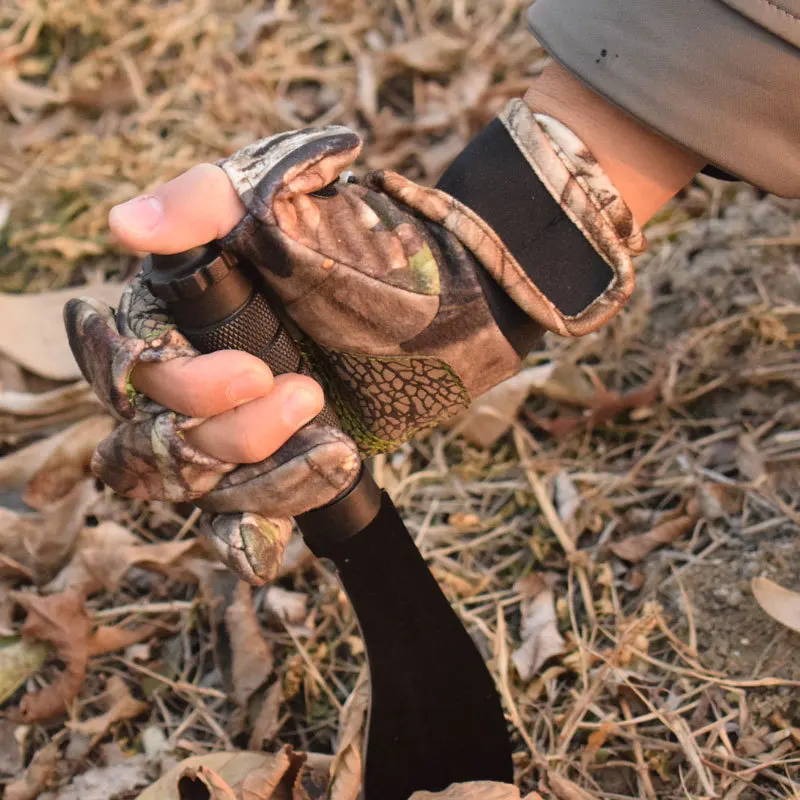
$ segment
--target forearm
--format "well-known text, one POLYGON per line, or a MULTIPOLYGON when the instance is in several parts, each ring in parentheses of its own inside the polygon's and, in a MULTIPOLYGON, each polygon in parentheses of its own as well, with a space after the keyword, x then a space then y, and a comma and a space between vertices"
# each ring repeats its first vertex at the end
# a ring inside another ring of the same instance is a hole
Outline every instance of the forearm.
POLYGON ((642 225, 692 179, 704 165, 702 158, 669 141, 637 121, 588 88, 557 63, 552 63, 536 79, 523 98, 533 112, 546 114, 560 121, 574 132, 586 145, 622 196, 638 224, 642 225))

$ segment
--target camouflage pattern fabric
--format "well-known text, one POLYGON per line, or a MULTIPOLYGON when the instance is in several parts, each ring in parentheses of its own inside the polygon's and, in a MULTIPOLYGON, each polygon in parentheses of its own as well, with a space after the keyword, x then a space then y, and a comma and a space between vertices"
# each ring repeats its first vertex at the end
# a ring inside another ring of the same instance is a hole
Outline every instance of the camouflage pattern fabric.
POLYGON ((156 363, 199 354, 170 322, 163 307, 137 278, 124 294, 116 314, 110 308, 92 299, 71 299, 65 308, 65 321, 71 347, 82 372, 104 405, 120 424, 98 447, 92 459, 92 472, 113 489, 126 497, 193 503, 208 512, 201 527, 224 562, 248 582, 261 585, 276 576, 292 529, 289 518, 331 501, 352 484, 361 466, 355 446, 341 431, 313 423, 306 426, 272 456, 260 463, 240 465, 222 462, 197 450, 186 441, 183 434, 204 420, 186 417, 157 404, 131 387, 130 376, 137 363, 156 363))
POLYGON ((614 276, 605 292, 580 315, 567 318, 533 283, 497 235, 477 214, 444 192, 418 185, 391 171, 371 172, 361 181, 341 177, 362 149, 359 135, 341 126, 293 131, 266 138, 219 162, 248 210, 241 222, 220 243, 225 250, 254 264, 301 333, 299 345, 343 425, 344 433, 312 422, 269 459, 257 465, 231 465, 213 460, 189 446, 182 433, 198 423, 161 407, 131 389, 130 372, 140 361, 160 361, 195 353, 139 279, 127 290, 117 314, 84 300, 70 303, 65 314, 73 348, 86 378, 122 424, 98 449, 94 462, 95 473, 118 492, 135 497, 194 502, 212 514, 212 539, 226 562, 252 583, 274 576, 290 526, 283 519, 328 502, 351 483, 359 468, 359 456, 392 451, 411 437, 466 408, 474 398, 519 371, 521 360, 496 325, 480 284, 479 271, 484 268, 543 329, 574 337, 596 329, 624 305, 633 287, 632 257, 645 243, 621 197, 579 139, 553 119, 532 113, 522 101, 511 101, 500 118, 533 170, 610 266, 614 276))
POLYGON ((496 325, 479 283, 478 271, 485 268, 518 305, 545 329, 566 336, 581 336, 600 327, 625 305, 634 287, 632 257, 644 249, 645 240, 620 195, 581 141, 557 120, 531 112, 522 100, 513 100, 499 117, 524 157, 566 213, 610 266, 614 277, 600 297, 577 316, 564 315, 531 280, 492 228, 469 208, 442 191, 423 187, 391 171, 373 171, 358 182, 340 177, 360 153, 361 141, 355 133, 341 126, 287 132, 255 143, 219 162, 249 212, 221 245, 257 266, 291 318, 311 342, 307 353, 347 431, 364 454, 391 450, 416 433, 464 409, 472 399, 518 371, 519 359, 496 325))

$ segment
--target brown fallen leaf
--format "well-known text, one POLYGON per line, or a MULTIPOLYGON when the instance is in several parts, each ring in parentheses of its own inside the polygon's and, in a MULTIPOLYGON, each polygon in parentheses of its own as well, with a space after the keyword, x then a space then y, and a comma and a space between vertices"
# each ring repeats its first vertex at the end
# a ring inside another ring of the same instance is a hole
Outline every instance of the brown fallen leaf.
POLYGON ((698 485, 695 496, 699 512, 706 518, 712 520, 722 519, 727 515, 735 514, 741 511, 743 500, 743 492, 736 487, 722 484, 702 482, 698 485))
POLYGON ((99 626, 92 634, 87 645, 88 655, 92 657, 124 649, 131 645, 139 643, 152 637, 161 629, 157 626, 149 624, 144 624, 134 628, 125 628, 114 626, 99 626))
POLYGON ((92 480, 85 480, 76 486, 62 499, 40 511, 22 514, 0 506, 0 576, 24 574, 38 584, 48 581, 62 568, 71 555, 89 509, 98 495, 92 480))
POLYGON ((166 574, 197 546, 197 542, 191 539, 153 544, 147 544, 126 529, 112 521, 104 521, 95 527, 83 529, 77 541, 73 558, 52 581, 42 588, 46 593, 63 591, 69 588, 78 589, 88 596, 103 589, 113 591, 119 588, 126 573, 132 566, 166 574))
POLYGON ((23 637, 31 640, 48 642, 53 645, 57 657, 65 664, 58 678, 50 685, 34 693, 25 694, 16 713, 21 722, 31 723, 51 718, 65 712, 81 687, 85 674, 88 655, 88 644, 90 625, 82 597, 78 592, 69 590, 60 594, 42 597, 29 593, 13 592, 11 597, 29 613, 22 628, 23 637))
MULTIPOLYGON (((520 791, 515 785, 486 781, 476 781, 454 784, 439 792, 417 791, 408 800, 520 800, 520 791)), ((543 800, 536 791, 525 796, 524 800, 543 800)))
POLYGON ((10 637, 0 642, 0 705, 10 698, 25 682, 31 675, 39 670, 49 654, 49 648, 45 643, 28 641, 17 637, 10 637))
POLYGON ((800 593, 789 590, 764 577, 754 577, 751 582, 751 589, 756 600, 763 610, 771 617, 793 631, 800 632, 800 593))
POLYGON ((735 459, 737 467, 742 476, 748 480, 757 483, 763 481, 767 474, 767 470, 764 458, 760 451, 756 440, 748 434, 743 434, 738 438, 737 448, 735 454, 735 459))
POLYGON ((23 489, 39 468, 44 464, 48 457, 66 437, 67 430, 59 431, 51 436, 40 439, 26 446, 13 451, 0 458, 0 488, 7 489, 23 489))
POLYGON ((34 417, 47 418, 83 407, 92 407, 99 408, 100 404, 91 388, 85 381, 80 380, 61 387, 40 393, 31 392, 7 391, 0 392, 0 414, 16 417, 34 417))
POLYGON ((17 737, 17 732, 20 726, 12 720, 0 718, 0 775, 18 775, 24 767, 24 749, 17 737))
POLYGON ((94 767, 74 777, 68 786, 59 789, 56 800, 109 800, 109 798, 129 798, 133 791, 143 788, 150 782, 151 763, 145 754, 139 754, 102 767, 94 767))
POLYGON ((465 41, 451 37, 433 28, 430 33, 410 41, 399 44, 386 51, 387 59, 419 72, 428 73, 448 72, 462 58, 468 45, 465 41))
POLYGON ((244 708, 250 698, 266 681, 273 669, 274 659, 271 645, 264 637, 252 601, 252 587, 243 581, 239 581, 236 587, 233 600, 224 612, 224 618, 229 637, 232 654, 232 692, 235 700, 240 707, 244 708))
POLYGON ((520 409, 533 389, 542 387, 550 378, 554 369, 552 364, 527 368, 516 375, 494 387, 482 395, 463 413, 444 423, 445 427, 454 429, 469 442, 481 448, 487 448, 494 444, 515 422, 520 409))
POLYGON ((265 693, 261 708, 253 725, 248 745, 251 750, 261 750, 275 738, 281 727, 279 717, 280 707, 283 701, 283 686, 281 680, 276 680, 265 693))
POLYGON ((308 595, 304 593, 291 591, 275 586, 268 588, 264 595, 263 606, 265 611, 279 620, 294 625, 299 625, 304 621, 307 613, 308 595))
POLYGON ((50 452, 31 478, 23 499, 31 508, 41 509, 65 496, 77 483, 91 474, 89 468, 92 456, 98 444, 112 432, 115 426, 114 420, 109 415, 94 415, 73 425, 65 431, 57 446, 50 452))
POLYGON ((646 408, 655 404, 660 394, 663 381, 663 374, 659 371, 644 387, 622 394, 608 390, 595 377, 593 380, 596 392, 586 406, 588 410, 581 416, 566 415, 560 416, 553 420, 545 420, 533 414, 528 414, 530 420, 556 438, 560 438, 570 435, 578 429, 589 428, 609 422, 625 411, 646 408))
MULTIPOLYGON (((18 294, 0 294, 0 350, 27 370, 43 377, 61 381, 81 379, 81 374, 68 343, 63 320, 63 308, 68 299, 83 296, 92 297, 113 306, 117 304, 124 288, 123 283, 103 283, 38 293, 18 294)), ((98 253, 98 246, 93 241, 69 246, 73 250, 77 247, 81 248, 80 252, 98 253)), ((51 239, 48 244, 40 242, 37 247, 49 249, 66 248, 66 243, 51 239)), ((70 254, 76 257, 77 251, 70 254)))
POLYGON ((243 751, 215 753, 188 758, 177 765, 138 796, 137 800, 190 800, 201 797, 211 800, 270 800, 274 795, 277 800, 292 800, 291 785, 279 794, 274 793, 274 788, 279 786, 284 778, 293 779, 292 771, 301 757, 291 754, 291 748, 285 747, 274 754, 243 751), (260 786, 255 786, 247 779, 254 775, 260 786))
POLYGON ((354 690, 342 708, 336 752, 330 767, 330 779, 329 800, 357 800, 361 791, 363 768, 363 741, 370 699, 370 686, 366 671, 362 672, 354 690))
POLYGON ((584 790, 570 780, 549 770, 547 778, 552 793, 557 800, 597 800, 596 796, 584 790))
POLYGON ((515 587, 523 596, 521 607, 522 616, 521 645, 512 655, 512 660, 522 680, 527 681, 531 679, 548 659, 564 653, 565 642, 558 630, 553 592, 539 575, 532 574, 519 581, 515 587))
POLYGON ((656 526, 646 533, 630 536, 623 540, 609 545, 611 552, 618 557, 630 563, 637 563, 647 556, 651 551, 660 546, 673 542, 692 529, 698 519, 696 515, 685 514, 676 518, 668 520, 656 526))
POLYGON ((67 722, 67 727, 77 733, 93 737, 95 742, 104 736, 112 725, 120 721, 135 718, 149 709, 148 703, 137 700, 131 694, 125 682, 117 675, 113 675, 107 680, 106 689, 102 698, 107 709, 105 713, 82 722, 67 722))
POLYGON ((58 104, 63 102, 64 98, 63 94, 56 92, 51 89, 22 80, 13 66, 9 65, 0 66, 0 99, 17 122, 24 123, 32 117, 31 112, 51 104, 58 104))
POLYGON ((43 791, 56 775, 57 764, 59 759, 59 750, 57 744, 51 743, 37 752, 23 775, 5 786, 4 800, 35 800, 43 791))

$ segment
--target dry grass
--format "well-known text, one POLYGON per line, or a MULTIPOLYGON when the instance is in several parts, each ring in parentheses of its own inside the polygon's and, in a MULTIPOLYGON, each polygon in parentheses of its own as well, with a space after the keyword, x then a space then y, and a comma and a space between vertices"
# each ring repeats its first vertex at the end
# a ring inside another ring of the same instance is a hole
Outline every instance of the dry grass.
MULTIPOLYGON (((611 798, 800 797, 800 667, 790 659, 800 640, 763 616, 747 592, 747 580, 761 571, 797 588, 798 478, 800 459, 800 260, 800 203, 761 196, 751 188, 700 179, 648 227, 652 250, 639 262, 639 288, 628 309, 604 331, 575 342, 553 340, 529 361, 559 365, 553 387, 533 393, 511 431, 487 452, 469 446, 457 431, 436 431, 375 464, 376 477, 390 490, 434 572, 485 653, 502 692, 514 738, 518 784, 533 789, 546 770, 567 776, 596 795, 611 798), (510 662, 520 639, 520 577, 549 572, 567 652, 525 683, 510 662), (681 535, 632 566, 613 554, 613 544, 682 514, 692 520, 681 535), (641 391, 625 404, 597 387, 621 394, 641 391)), ((279 0, 265 8, 238 0, 181 0, 160 4, 127 0, 0 0, 0 198, 10 203, 9 221, 0 232, 0 286, 32 290, 77 283, 95 275, 128 275, 137 261, 116 249, 105 227, 110 205, 262 135, 291 127, 335 122, 358 128, 368 142, 360 168, 389 167, 430 183, 479 127, 544 64, 544 54, 524 29, 524 3, 499 0, 294 2, 279 0)), ((215 644, 218 630, 208 603, 189 578, 167 580, 134 569, 117 592, 98 593, 88 603, 95 618, 155 621, 163 633, 142 661, 113 654, 94 659, 73 713, 87 715, 104 680, 116 674, 151 705, 149 714, 114 727, 105 740, 138 750, 145 729, 159 728, 179 757, 247 744, 254 720, 237 720, 215 644)), ((310 594, 311 611, 304 628, 264 622, 284 696, 273 740, 326 753, 333 747, 339 711, 364 665, 356 622, 332 575, 313 564, 282 579, 283 587, 310 594)), ((149 541, 193 536, 197 517, 189 509, 128 502, 106 495, 93 514, 121 523, 149 541)), ((77 738, 59 724, 34 726, 27 749, 77 738)), ((72 772, 100 758, 95 749, 74 760, 72 772)), ((255 608, 265 610, 266 590, 258 590, 255 608)))

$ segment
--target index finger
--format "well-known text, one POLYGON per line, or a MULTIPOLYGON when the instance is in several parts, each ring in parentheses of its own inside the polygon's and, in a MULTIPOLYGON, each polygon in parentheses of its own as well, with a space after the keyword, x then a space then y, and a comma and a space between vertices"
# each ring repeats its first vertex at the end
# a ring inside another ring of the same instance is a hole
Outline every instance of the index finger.
POLYGON ((134 388, 161 405, 186 416, 206 418, 223 413, 252 400, 266 396, 272 391, 274 383, 273 374, 267 365, 257 357, 246 352, 234 350, 225 350, 193 357, 179 358, 161 363, 140 363, 135 367, 131 379, 134 388))

